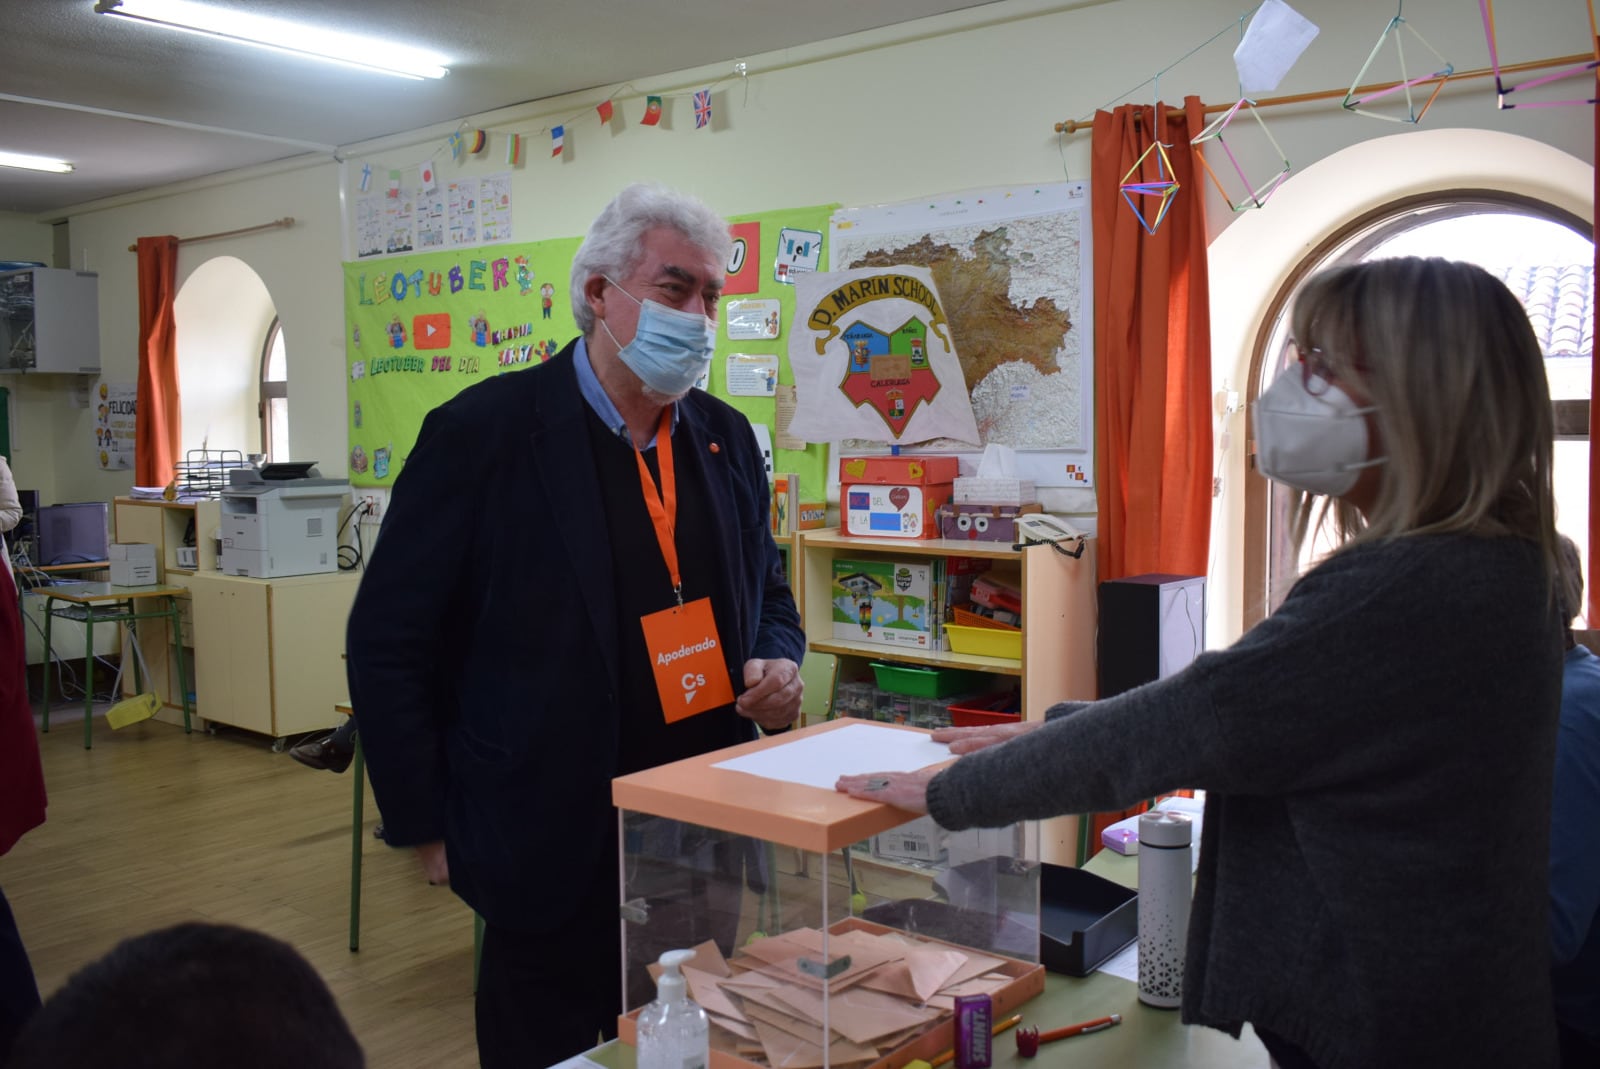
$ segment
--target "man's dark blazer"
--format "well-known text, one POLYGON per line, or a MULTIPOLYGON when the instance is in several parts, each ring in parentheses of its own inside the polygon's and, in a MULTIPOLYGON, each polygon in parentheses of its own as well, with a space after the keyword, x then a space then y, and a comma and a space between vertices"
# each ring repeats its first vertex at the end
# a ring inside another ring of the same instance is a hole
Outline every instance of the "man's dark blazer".
MULTIPOLYGON (((619 671, 648 671, 648 666, 620 666, 614 646, 618 631, 605 510, 594 471, 587 416, 573 361, 575 341, 546 363, 470 387, 429 413, 401 472, 349 620, 347 644, 350 693, 389 844, 402 847, 444 839, 453 889, 493 925, 536 931, 570 914, 614 836, 609 784, 617 759, 619 671)), ((727 569, 733 620, 718 618, 735 692, 742 691, 742 664, 751 657, 802 660, 805 638, 768 522, 769 488, 757 443, 743 414, 698 389, 679 402, 674 451, 694 450, 701 459, 718 542, 714 552, 727 569)))

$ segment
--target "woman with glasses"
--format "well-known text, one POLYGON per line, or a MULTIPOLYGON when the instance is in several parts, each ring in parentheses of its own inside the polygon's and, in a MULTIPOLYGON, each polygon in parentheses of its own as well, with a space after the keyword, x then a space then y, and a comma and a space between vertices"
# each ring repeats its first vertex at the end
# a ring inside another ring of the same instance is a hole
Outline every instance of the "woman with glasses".
POLYGON ((1390 259, 1337 268, 1311 279, 1295 302, 1291 323, 1298 357, 1255 402, 1253 429, 1261 473, 1296 489, 1295 541, 1325 519, 1340 547, 1301 577, 1279 609, 1226 650, 1202 654, 1183 672, 1101 701, 1057 704, 1043 722, 936 732, 962 758, 944 770, 842 777, 839 790, 930 815, 951 830, 1123 807, 1176 788, 1205 788, 1206 807, 1183 979, 1182 1019, 1237 1034, 1249 1022, 1279 1067, 1551 1066, 1557 1063, 1546 908, 1552 765, 1561 686, 1562 632, 1554 591, 1551 410, 1540 348, 1521 306, 1501 282, 1477 266, 1434 259, 1390 259))

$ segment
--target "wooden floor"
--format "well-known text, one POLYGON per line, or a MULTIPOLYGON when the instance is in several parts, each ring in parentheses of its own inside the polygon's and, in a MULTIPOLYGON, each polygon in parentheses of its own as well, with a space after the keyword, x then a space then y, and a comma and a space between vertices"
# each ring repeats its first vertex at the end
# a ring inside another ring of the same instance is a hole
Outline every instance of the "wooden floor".
POLYGON ((444 1068, 476 1066, 472 995, 472 913, 448 889, 428 887, 411 852, 391 849, 369 835, 378 814, 368 791, 361 951, 347 949, 352 778, 303 767, 256 736, 226 731, 213 736, 151 721, 114 732, 97 719, 92 750, 82 749, 81 706, 52 712, 52 730, 40 738, 50 802, 48 820, 0 860, 0 884, 13 908, 44 996, 125 936, 188 920, 234 923, 269 933, 294 945, 325 977, 374 1069, 444 1068))

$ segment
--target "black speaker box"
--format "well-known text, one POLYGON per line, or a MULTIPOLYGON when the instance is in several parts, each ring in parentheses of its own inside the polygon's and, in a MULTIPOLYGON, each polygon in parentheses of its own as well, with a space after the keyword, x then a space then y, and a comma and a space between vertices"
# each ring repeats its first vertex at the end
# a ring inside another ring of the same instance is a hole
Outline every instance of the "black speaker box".
POLYGON ((1189 664, 1204 647, 1205 577, 1164 574, 1147 574, 1105 581, 1099 586, 1098 662, 1100 697, 1108 697, 1173 674, 1189 664))

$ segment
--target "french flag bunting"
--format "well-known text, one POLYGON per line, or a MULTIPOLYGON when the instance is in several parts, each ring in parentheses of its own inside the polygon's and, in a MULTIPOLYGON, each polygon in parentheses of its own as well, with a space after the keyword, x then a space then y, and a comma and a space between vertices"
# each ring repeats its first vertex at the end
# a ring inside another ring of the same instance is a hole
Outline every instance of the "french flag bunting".
POLYGON ((712 114, 711 92, 708 88, 695 93, 693 98, 695 119, 695 125, 697 129, 704 128, 709 124, 712 114))
POLYGON ((552 157, 561 156, 564 144, 564 126, 558 125, 551 128, 551 139, 552 143, 551 152, 552 157))

